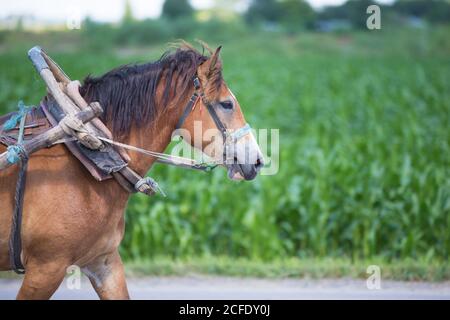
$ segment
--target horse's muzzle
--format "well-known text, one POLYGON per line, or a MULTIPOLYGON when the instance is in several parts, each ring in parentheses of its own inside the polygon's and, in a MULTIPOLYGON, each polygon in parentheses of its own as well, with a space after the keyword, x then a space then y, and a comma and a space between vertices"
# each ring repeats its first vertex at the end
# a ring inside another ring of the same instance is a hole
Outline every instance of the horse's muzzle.
POLYGON ((255 178, 260 170, 264 165, 264 161, 262 157, 258 157, 254 164, 240 164, 236 162, 228 166, 228 177, 233 180, 248 180, 246 181, 252 180, 255 178))

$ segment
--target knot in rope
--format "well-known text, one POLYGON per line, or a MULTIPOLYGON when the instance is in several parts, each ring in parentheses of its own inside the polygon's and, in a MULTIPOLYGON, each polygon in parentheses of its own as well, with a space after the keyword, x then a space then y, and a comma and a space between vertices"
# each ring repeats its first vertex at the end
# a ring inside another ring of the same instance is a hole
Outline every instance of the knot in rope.
POLYGON ((134 186, 137 191, 145 193, 148 188, 150 188, 154 193, 158 192, 165 197, 166 197, 166 195, 159 185, 155 180, 150 177, 145 177, 136 182, 135 186, 134 186))
POLYGON ((14 115, 4 124, 3 129, 6 130, 11 130, 15 128, 18 121, 20 121, 17 142, 16 144, 7 147, 7 155, 6 155, 8 163, 14 164, 21 160, 25 163, 28 159, 28 153, 24 147, 23 142, 24 130, 27 113, 32 109, 24 105, 23 101, 19 101, 18 105, 19 109, 18 113, 14 115))
POLYGON ((25 105, 23 101, 21 99, 18 103, 18 105, 19 111, 11 116, 3 125, 3 129, 4 131, 8 131, 14 129, 22 118, 25 117, 31 108, 31 107, 25 105))
POLYGON ((28 158, 28 154, 23 145, 21 144, 15 144, 17 145, 12 145, 7 147, 7 159, 9 163, 14 164, 18 162, 20 160, 27 160, 28 158))
POLYGON ((59 124, 61 128, 67 135, 76 137, 83 145, 93 150, 98 150, 103 146, 101 141, 90 133, 90 132, 85 129, 83 122, 74 115, 68 114, 61 120, 59 124))

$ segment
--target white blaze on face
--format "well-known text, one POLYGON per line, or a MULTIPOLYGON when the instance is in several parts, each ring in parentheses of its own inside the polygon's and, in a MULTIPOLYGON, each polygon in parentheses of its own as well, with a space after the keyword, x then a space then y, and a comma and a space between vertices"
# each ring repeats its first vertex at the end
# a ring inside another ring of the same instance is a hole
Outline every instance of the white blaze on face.
MULTIPOLYGON (((242 137, 234 146, 234 155, 237 161, 235 164, 240 165, 256 165, 258 161, 263 161, 262 153, 257 143, 253 132, 249 132, 246 136, 242 137)), ((245 179, 240 172, 232 170, 233 171, 229 171, 229 177, 234 180, 240 180, 245 179)))
MULTIPOLYGON (((244 122, 240 128, 230 128, 229 133, 232 137, 230 141, 227 141, 227 145, 226 154, 224 159, 225 146, 225 141, 223 141, 221 132, 216 127, 208 129, 202 134, 194 134, 194 137, 201 136, 203 141, 211 142, 203 148, 201 148, 202 143, 193 145, 214 160, 228 168, 228 174, 230 179, 237 180, 241 180, 246 178, 241 174, 250 170, 258 172, 264 163, 264 158, 252 129, 247 129, 244 122), (226 163, 222 163, 225 159, 226 163)), ((238 104, 236 98, 229 88, 228 90, 230 95, 237 107, 238 104)), ((201 122, 194 122, 194 127, 199 126, 201 131, 201 122)), ((235 124, 230 126, 236 127, 235 124)))
POLYGON ((235 155, 239 164, 245 164, 252 165, 257 163, 258 159, 262 159, 262 153, 257 142, 255 137, 252 131, 251 131, 236 142, 235 147, 235 155))
MULTIPOLYGON (((252 129, 250 131, 235 142, 234 147, 234 155, 239 165, 256 165, 259 159, 259 161, 263 162, 263 155, 258 144, 252 129)), ((236 179, 243 179, 242 175, 238 172, 233 172, 229 178, 236 179)), ((234 100, 235 104, 237 104, 236 98, 229 88, 230 94, 234 100)), ((235 130, 239 130, 239 128, 235 130)))

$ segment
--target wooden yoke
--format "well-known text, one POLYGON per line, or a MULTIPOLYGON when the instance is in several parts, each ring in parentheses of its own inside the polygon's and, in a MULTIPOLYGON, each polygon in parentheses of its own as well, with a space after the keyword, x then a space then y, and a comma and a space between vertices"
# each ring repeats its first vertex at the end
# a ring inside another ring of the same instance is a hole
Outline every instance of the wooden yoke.
MULTIPOLYGON (((38 46, 29 50, 28 55, 36 69, 46 83, 50 93, 67 116, 66 118, 73 116, 81 110, 85 111, 98 106, 101 111, 101 106, 95 102, 89 105, 79 93, 80 82, 71 80, 57 64, 38 46)), ((75 130, 71 133, 76 136, 81 143, 91 149, 99 149, 104 145, 96 136, 103 136, 112 140, 112 133, 98 117, 100 113, 81 124, 83 130, 75 130)), ((116 172, 110 173, 127 192, 141 192, 148 195, 152 195, 157 191, 148 178, 143 178, 127 166, 116 172)), ((114 147, 125 162, 129 162, 131 159, 125 150, 120 147, 114 147)), ((53 129, 58 128, 58 135, 62 131, 67 131, 67 124, 61 123, 53 129)), ((1 155, 0 164, 0 169, 2 169, 2 164, 6 158, 6 153, 1 155)), ((30 153, 37 150, 37 149, 32 149, 30 153)), ((52 143, 56 141, 52 137, 52 143)))
MULTIPOLYGON (((83 110, 87 108, 88 104, 80 94, 79 91, 80 84, 77 80, 75 81, 70 81, 64 88, 65 93, 74 101, 76 105, 80 107, 83 110)), ((101 120, 95 117, 91 122, 87 123, 88 129, 92 126, 97 130, 103 133, 106 138, 113 140, 113 137, 111 132, 101 120)), ((128 154, 123 148, 115 146, 115 148, 122 158, 128 163, 131 159, 128 154)))
MULTIPOLYGON (((50 93, 54 98, 65 114, 70 116, 75 114, 80 110, 64 93, 61 89, 43 55, 40 47, 34 47, 28 51, 28 55, 39 74, 45 82, 50 93)), ((92 134, 92 130, 89 130, 84 126, 76 128, 72 128, 73 133, 84 146, 94 150, 100 149, 104 144, 92 134)), ((57 75, 61 77, 61 74, 57 75)))
MULTIPOLYGON (((79 110, 87 109, 88 104, 80 94, 79 89, 80 85, 79 81, 72 81, 55 61, 50 57, 39 47, 34 47, 29 52, 29 56, 32 55, 41 56, 44 60, 55 79, 60 84, 60 88, 72 101, 71 108, 75 107, 79 110)), ((95 118, 85 124, 86 128, 90 131, 96 132, 109 139, 113 139, 112 133, 99 118, 95 118)), ((124 160, 128 162, 131 160, 127 152, 122 148, 116 148, 116 149, 124 160)), ((33 60, 30 56, 30 58, 35 66, 36 66, 33 60)), ((59 105, 58 99, 57 101, 59 105)))

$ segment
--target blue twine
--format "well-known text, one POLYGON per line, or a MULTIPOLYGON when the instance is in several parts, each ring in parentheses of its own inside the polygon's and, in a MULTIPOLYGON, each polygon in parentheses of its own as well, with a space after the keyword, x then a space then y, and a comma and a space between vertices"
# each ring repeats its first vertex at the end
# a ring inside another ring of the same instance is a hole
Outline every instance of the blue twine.
POLYGON ((7 147, 7 161, 12 164, 14 164, 18 162, 21 158, 26 156, 26 151, 21 143, 16 145, 12 145, 7 147))
POLYGON ((3 126, 3 131, 7 131, 11 130, 15 128, 22 117, 26 116, 26 114, 30 109, 30 107, 24 105, 23 101, 19 101, 18 105, 19 111, 11 116, 11 118, 6 121, 3 126))
POLYGON ((16 145, 8 146, 7 151, 7 161, 12 164, 17 163, 21 159, 26 159, 28 156, 26 151, 23 145, 23 139, 25 123, 26 116, 28 112, 31 108, 24 105, 23 101, 19 101, 18 105, 19 109, 18 113, 14 115, 4 124, 3 129, 6 131, 14 129, 16 126, 18 121, 20 121, 18 138, 16 145))

